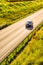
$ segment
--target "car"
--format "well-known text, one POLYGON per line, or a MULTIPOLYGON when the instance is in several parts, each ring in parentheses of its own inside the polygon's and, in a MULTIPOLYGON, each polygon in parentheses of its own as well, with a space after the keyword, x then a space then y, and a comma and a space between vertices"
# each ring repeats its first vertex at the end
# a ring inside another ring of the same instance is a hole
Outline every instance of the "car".
POLYGON ((26 25, 26 29, 32 30, 33 28, 33 22, 31 21, 27 21, 26 25))

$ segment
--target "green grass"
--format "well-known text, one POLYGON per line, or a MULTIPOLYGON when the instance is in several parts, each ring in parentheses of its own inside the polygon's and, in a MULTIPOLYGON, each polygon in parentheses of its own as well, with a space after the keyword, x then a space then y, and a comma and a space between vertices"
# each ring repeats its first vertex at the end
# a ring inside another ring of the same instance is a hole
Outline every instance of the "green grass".
POLYGON ((28 42, 28 43, 18 56, 16 58, 10 65, 43 65, 43 26, 41 29, 36 32, 36 33, 32 38, 30 42, 28 42))
POLYGON ((12 2, 14 3, 10 2, 0 2, 0 29, 1 29, 16 22, 21 19, 29 15, 30 14, 31 14, 40 9, 43 8, 43 2, 39 1, 40 2, 32 1, 34 2, 30 1, 32 2, 29 1, 27 2, 12 2))

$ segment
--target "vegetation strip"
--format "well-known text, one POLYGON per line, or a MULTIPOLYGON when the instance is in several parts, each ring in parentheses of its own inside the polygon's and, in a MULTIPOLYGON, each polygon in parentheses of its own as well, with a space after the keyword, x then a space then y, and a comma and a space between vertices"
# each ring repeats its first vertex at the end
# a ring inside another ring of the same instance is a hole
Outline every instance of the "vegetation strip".
POLYGON ((38 30, 34 36, 33 35, 31 39, 21 52, 16 58, 16 59, 13 60, 15 61, 11 61, 13 62, 9 65, 43 65, 43 26, 39 29, 41 30, 38 30), (22 61, 22 62, 21 63, 21 61, 22 61))
POLYGON ((28 2, 24 1, 26 2, 12 2, 14 3, 10 2, 7 2, 3 3, 5 2, 0 2, 0 30, 6 27, 7 27, 7 26, 12 24, 25 17, 29 15, 30 14, 31 14, 40 9, 43 8, 43 2, 39 1, 26 1, 28 2))
POLYGON ((28 43, 28 41, 30 41, 32 37, 36 34, 36 30, 37 31, 43 26, 43 22, 30 34, 30 35, 22 41, 20 45, 14 50, 13 51, 1 64, 0 62, 0 65, 9 65, 18 55, 21 51, 28 43))

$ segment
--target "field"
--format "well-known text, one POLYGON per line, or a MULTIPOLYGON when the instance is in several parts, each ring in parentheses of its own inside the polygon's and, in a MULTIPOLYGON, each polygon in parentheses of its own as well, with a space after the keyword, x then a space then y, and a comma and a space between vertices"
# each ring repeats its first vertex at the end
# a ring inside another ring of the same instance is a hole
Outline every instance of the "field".
POLYGON ((10 65, 43 65, 43 27, 41 27, 40 30, 38 30, 34 36, 32 38, 30 42, 28 42, 28 43, 18 56, 16 58, 10 65))
POLYGON ((32 62, 33 64, 38 63, 39 64, 39 62, 42 62, 43 63, 43 22, 30 35, 27 36, 27 38, 24 39, 21 43, 16 49, 13 50, 12 53, 10 53, 10 55, 8 55, 9 56, 4 59, 4 61, 2 63, 0 63, 0 65, 8 65, 11 64, 11 65, 23 65, 22 63, 24 62, 24 65, 28 65, 28 61, 29 61, 30 64, 32 65, 32 62), (37 58, 38 62, 36 61, 37 58), (38 58, 41 60, 38 60, 38 58), (28 59, 27 57, 29 57, 28 59), (23 62, 21 63, 21 61, 23 62), (25 64, 26 62, 27 64, 25 64), (27 61, 27 60, 29 60, 27 61), (42 56, 42 57, 41 57, 42 56))
POLYGON ((43 8, 43 2, 39 1, 40 2, 34 1, 30 1, 26 2, 27 1, 23 2, 0 2, 0 29, 5 28, 3 27, 7 27, 7 26, 12 24, 25 17, 29 15, 30 14, 31 14, 40 9, 43 8))
MULTIPOLYGON (((43 22, 34 30, 33 31, 33 32, 29 35, 22 41, 20 45, 18 45, 18 47, 13 50, 12 53, 11 53, 4 59, 2 63, 0 63, 0 65, 43 65, 43 22)), ((28 1, 22 2, 2 2, 6 0, 1 0, 3 1, 0 0, 0 30, 12 24, 17 22, 21 19, 27 17, 29 15, 30 15, 35 12, 38 11, 38 10, 43 8, 43 2, 39 1, 30 1, 26 2, 28 1)))

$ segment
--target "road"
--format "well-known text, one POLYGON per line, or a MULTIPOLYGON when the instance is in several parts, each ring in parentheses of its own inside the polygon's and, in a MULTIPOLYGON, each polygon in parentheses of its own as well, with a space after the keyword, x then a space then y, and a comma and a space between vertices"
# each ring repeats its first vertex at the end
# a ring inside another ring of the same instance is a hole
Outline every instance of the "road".
POLYGON ((43 20, 43 9, 40 10, 33 14, 23 19, 16 23, 11 25, 4 29, 0 31, 0 62, 2 62, 12 51, 13 50, 17 47, 20 43, 21 42, 35 29, 43 20), (25 27, 26 23, 28 20, 32 20, 33 22, 33 29, 31 30, 27 30, 25 27))

